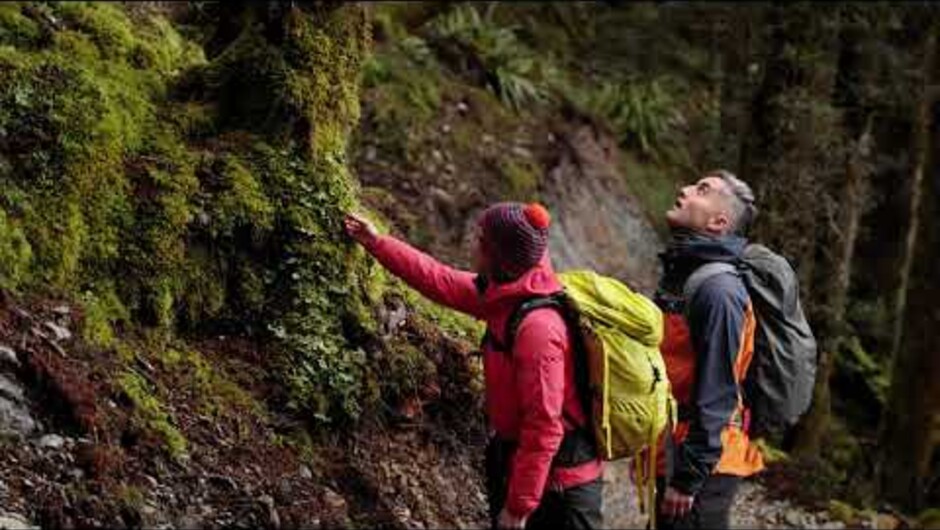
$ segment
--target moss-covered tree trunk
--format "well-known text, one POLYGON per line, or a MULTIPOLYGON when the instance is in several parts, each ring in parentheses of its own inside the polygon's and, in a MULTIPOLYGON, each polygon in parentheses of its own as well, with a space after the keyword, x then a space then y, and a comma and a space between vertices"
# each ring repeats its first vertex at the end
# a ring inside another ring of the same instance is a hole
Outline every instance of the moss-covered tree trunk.
POLYGON ((211 144, 217 167, 235 166, 270 201, 273 219, 265 229, 245 235, 229 247, 235 251, 219 258, 231 269, 252 265, 250 277, 257 286, 254 324, 283 351, 283 378, 293 404, 323 420, 350 419, 363 408, 366 363, 355 339, 370 317, 364 303, 365 262, 342 232, 342 214, 356 204, 355 182, 347 167, 347 143, 351 130, 358 125, 360 69, 370 49, 371 31, 366 5, 304 2, 237 2, 214 4, 206 16, 211 34, 206 45, 209 64, 188 86, 189 91, 203 96, 215 110, 216 133, 211 144))
MULTIPOLYGON (((709 160, 709 167, 723 167, 737 174, 741 172, 742 144, 749 122, 749 108, 757 82, 760 78, 760 62, 758 58, 763 42, 760 28, 767 11, 761 5, 743 10, 730 7, 721 10, 717 39, 719 46, 718 68, 720 88, 719 105, 719 132, 709 160)), ((750 175, 740 175, 744 180, 749 180, 750 175)))
MULTIPOLYGON (((797 271, 804 302, 815 328, 819 328, 818 308, 829 302, 814 290, 817 264, 817 251, 825 226, 820 225, 820 208, 832 208, 825 184, 843 173, 844 166, 839 158, 839 111, 833 107, 831 99, 835 77, 837 42, 838 11, 834 9, 783 8, 778 6, 770 9, 768 17, 769 39, 763 79, 752 105, 750 129, 745 138, 740 173, 754 183, 761 212, 754 230, 755 239, 769 246, 788 258, 797 271)), ((820 350, 817 387, 814 402, 802 432, 809 434, 806 443, 810 452, 815 452, 818 441, 818 426, 823 425, 829 413, 828 375, 832 352, 828 351, 825 340, 820 350)))
POLYGON ((843 159, 843 170, 824 183, 825 194, 817 212, 819 225, 816 272, 812 291, 816 297, 815 322, 821 356, 814 395, 814 405, 797 432, 796 443, 797 453, 809 456, 818 454, 821 439, 830 417, 831 401, 829 385, 834 368, 835 357, 847 333, 846 313, 855 249, 868 186, 869 168, 866 159, 871 149, 872 110, 866 94, 873 71, 870 51, 866 49, 870 43, 874 28, 863 12, 852 6, 843 7, 841 17, 840 48, 833 102, 841 114, 842 123, 840 153, 843 159))
POLYGON ((926 35, 923 48, 922 85, 914 119, 914 136, 911 184, 910 218, 900 272, 900 289, 897 305, 898 326, 895 333, 892 378, 888 403, 882 417, 877 471, 880 496, 907 509, 924 508, 928 482, 940 434, 940 357, 937 350, 936 332, 940 327, 940 313, 937 309, 937 301, 940 294, 940 276, 937 272, 937 264, 940 260, 940 228, 936 220, 940 210, 940 186, 936 181, 937 119, 938 109, 929 85, 937 69, 937 39, 935 25, 926 35))

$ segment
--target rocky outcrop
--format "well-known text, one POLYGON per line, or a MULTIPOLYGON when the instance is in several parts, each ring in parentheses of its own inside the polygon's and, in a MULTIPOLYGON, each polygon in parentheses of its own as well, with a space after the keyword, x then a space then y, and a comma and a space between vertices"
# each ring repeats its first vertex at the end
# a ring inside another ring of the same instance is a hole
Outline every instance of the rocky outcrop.
POLYGON ((618 166, 618 149, 614 140, 589 124, 571 123, 560 132, 555 162, 546 173, 544 183, 545 194, 555 221, 551 237, 554 263, 557 269, 590 268, 628 283, 635 289, 648 294, 654 290, 658 274, 657 254, 662 247, 662 243, 653 227, 635 199, 627 190, 625 178, 618 166))

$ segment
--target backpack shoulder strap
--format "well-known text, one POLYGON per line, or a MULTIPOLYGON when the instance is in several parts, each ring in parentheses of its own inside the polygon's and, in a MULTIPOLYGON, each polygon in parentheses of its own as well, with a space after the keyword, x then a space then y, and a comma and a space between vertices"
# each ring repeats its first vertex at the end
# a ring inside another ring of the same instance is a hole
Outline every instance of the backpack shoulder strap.
MULTIPOLYGON (((565 291, 559 291, 550 295, 535 297, 527 300, 517 307, 507 321, 504 337, 505 347, 502 351, 507 355, 512 355, 513 344, 520 325, 525 316, 534 310, 549 307, 555 308, 561 314, 569 333, 573 350, 574 372, 576 393, 586 416, 587 422, 579 428, 588 433, 594 443, 593 433, 589 427, 592 421, 591 396, 586 354, 584 350, 584 339, 581 333, 578 314, 573 303, 565 291)), ((574 427, 579 424, 564 411, 564 419, 574 427)))
POLYGON ((570 323, 567 299, 566 294, 562 291, 548 295, 533 297, 519 304, 507 320, 503 340, 504 352, 511 355, 517 331, 523 320, 528 314, 535 310, 547 307, 552 307, 558 309, 566 323, 570 323))
POLYGON ((701 286, 710 278, 719 274, 726 273, 732 273, 737 274, 737 269, 734 264, 723 262, 711 262, 703 265, 696 269, 689 277, 686 281, 683 290, 683 298, 685 302, 689 302, 701 286))

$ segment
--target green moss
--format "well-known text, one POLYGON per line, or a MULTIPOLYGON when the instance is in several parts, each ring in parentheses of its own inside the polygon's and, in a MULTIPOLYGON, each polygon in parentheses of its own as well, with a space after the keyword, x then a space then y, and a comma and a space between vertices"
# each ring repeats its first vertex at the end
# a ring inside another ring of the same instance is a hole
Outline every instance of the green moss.
POLYGON ((131 31, 131 23, 123 9, 116 5, 107 3, 79 2, 64 2, 56 5, 56 13, 62 17, 64 23, 86 33, 91 37, 106 59, 117 60, 126 59, 134 47, 135 39, 131 31))
POLYGON ((0 4, 0 44, 6 44, 16 46, 28 46, 34 44, 40 37, 40 30, 38 24, 33 20, 22 13, 22 4, 9 2, 4 2, 0 4))
POLYGON ((390 344, 388 350, 379 361, 379 367, 381 392, 385 399, 393 403, 417 396, 419 391, 429 382, 433 380, 436 374, 436 369, 433 363, 415 346, 403 340, 397 340, 390 344))
POLYGON ((760 450, 766 463, 771 464, 789 461, 790 457, 786 452, 775 446, 770 442, 762 438, 755 440, 756 444, 760 450))
POLYGON ((651 162, 644 162, 627 152, 621 152, 620 168, 627 187, 637 199, 654 227, 663 236, 668 235, 668 227, 665 221, 665 213, 674 203, 681 176, 674 176, 674 172, 664 167, 651 162))
POLYGON ((428 129, 441 110, 443 92, 448 83, 443 69, 434 57, 425 41, 419 37, 412 36, 401 40, 397 39, 376 50, 363 64, 362 79, 364 87, 368 89, 365 96, 370 112, 366 117, 368 140, 375 143, 388 155, 411 162, 417 162, 423 135, 431 133, 428 129))
POLYGON ((129 320, 129 313, 113 290, 113 286, 109 284, 98 293, 91 291, 84 292, 81 298, 84 311, 84 322, 82 328, 82 337, 90 344, 104 348, 112 347, 115 342, 114 325, 115 323, 129 320))
POLYGON ((262 230, 272 229, 274 214, 273 205, 265 194, 261 183, 247 167, 235 157, 227 156, 218 161, 216 191, 206 206, 210 217, 211 232, 213 236, 224 235, 230 236, 238 225, 254 226, 262 230))
POLYGON ((0 208, 0 289, 15 290, 24 279, 31 261, 32 250, 21 228, 13 220, 9 219, 5 211, 0 208))
POLYGON ((512 200, 523 201, 538 201, 538 188, 540 180, 540 171, 536 164, 531 160, 509 159, 501 162, 500 169, 506 189, 506 196, 512 200))
POLYGON ((180 431, 172 423, 172 418, 166 411, 164 406, 146 380, 135 371, 129 370, 122 373, 116 380, 118 387, 134 404, 134 418, 140 426, 158 435, 163 441, 170 456, 177 458, 186 454, 187 448, 187 441, 180 431))
MULTIPOLYGON (((53 33, 46 48, 0 55, 4 82, 0 92, 4 111, 0 113, 0 131, 19 140, 5 155, 10 167, 0 175, 3 184, 0 202, 23 219, 24 231, 34 252, 32 283, 36 286, 65 290, 110 277, 114 269, 126 269, 127 244, 134 239, 135 179, 126 171, 125 162, 136 155, 151 156, 156 144, 172 143, 173 134, 155 124, 156 110, 165 82, 155 70, 138 70, 131 61, 130 50, 140 44, 158 48, 165 43, 137 31, 117 5, 60 3, 45 8, 67 28, 53 33)), ((123 285, 118 289, 125 298, 136 298, 128 292, 139 290, 123 285)), ((180 38, 169 30, 163 32, 167 41, 180 38)))
POLYGON ((930 508, 925 510, 918 515, 916 522, 913 526, 927 530, 935 530, 940 529, 940 508, 930 508))
POLYGON ((857 518, 857 510, 850 505, 838 500, 833 499, 829 501, 828 511, 830 515, 837 520, 842 522, 847 525, 855 523, 857 518))
POLYGON ((160 352, 159 358, 164 367, 183 376, 195 393, 199 401, 202 413, 215 417, 241 414, 248 412, 258 415, 263 414, 263 407, 249 394, 220 372, 197 351, 182 347, 168 347, 160 352))
MULTIPOLYGON (((359 120, 359 75, 370 44, 369 22, 361 5, 288 6, 284 17, 268 28, 268 6, 244 5, 245 24, 209 63, 196 43, 182 36, 166 18, 143 13, 130 17, 122 4, 56 3, 34 6, 61 21, 60 27, 39 28, 19 7, 0 6, 0 196, 0 268, 4 285, 68 293, 82 299, 86 315, 83 335, 96 347, 113 347, 122 359, 132 361, 137 353, 115 336, 119 322, 166 332, 210 329, 221 322, 267 338, 282 362, 278 375, 290 389, 294 404, 328 421, 355 418, 372 393, 358 337, 373 324, 361 283, 369 281, 364 256, 354 251, 342 231, 342 214, 357 202, 346 158, 347 138, 359 120)), ((184 445, 140 378, 129 372, 121 380, 145 417, 177 453, 184 445)), ((236 388, 203 372, 202 363, 187 363, 196 381, 211 380, 238 402, 236 388)))
POLYGON ((146 499, 144 493, 137 487, 125 484, 122 484, 116 488, 116 492, 115 494, 120 504, 124 507, 131 510, 140 510, 144 506, 146 499))

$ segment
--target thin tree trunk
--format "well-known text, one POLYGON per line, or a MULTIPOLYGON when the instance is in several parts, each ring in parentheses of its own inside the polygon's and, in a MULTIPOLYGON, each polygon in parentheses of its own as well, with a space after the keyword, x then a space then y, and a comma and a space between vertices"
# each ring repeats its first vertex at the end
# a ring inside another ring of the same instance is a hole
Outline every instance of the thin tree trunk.
POLYGON ((924 175, 932 162, 930 155, 933 94, 929 88, 932 69, 936 68, 937 38, 931 30, 925 40, 923 71, 923 88, 914 116, 914 145, 910 218, 900 273, 900 286, 895 305, 896 326, 894 330, 892 380, 888 404, 882 416, 879 445, 881 449, 876 470, 879 496, 910 510, 916 510, 923 507, 934 452, 937 444, 937 410, 940 405, 940 369, 934 336, 940 321, 940 315, 935 308, 940 289, 936 268, 938 237, 934 222, 921 227, 921 219, 932 220, 937 208, 937 192, 924 175))
MULTIPOLYGON (((917 107, 915 116, 914 167, 911 180, 911 197, 908 215, 909 220, 899 272, 899 282, 894 305, 894 324, 891 354, 893 359, 898 357, 901 343, 907 302, 907 294, 919 226, 919 211, 922 198, 922 187, 927 156, 928 132, 932 90, 929 88, 929 76, 925 83, 925 90, 917 107)), ((934 63, 936 51, 936 35, 931 32, 927 38, 924 62, 925 76, 934 63)))
POLYGON ((743 10, 732 9, 727 16, 727 22, 720 38, 722 47, 720 57, 720 101, 719 105, 720 119, 719 137, 710 165, 714 167, 723 167, 738 175, 742 168, 742 143, 748 124, 748 107, 753 95, 757 72, 751 69, 754 48, 758 47, 757 22, 763 12, 754 12, 760 8, 756 7, 751 9, 743 10))
POLYGON ((812 290, 816 296, 813 313, 816 334, 819 339, 819 358, 812 407, 795 432, 795 454, 802 456, 817 456, 831 416, 831 399, 830 382, 835 359, 846 334, 845 317, 855 249, 867 190, 868 174, 865 160, 871 135, 872 117, 860 97, 866 77, 871 74, 862 47, 868 29, 859 14, 846 6, 841 14, 840 47, 832 104, 841 113, 842 127, 835 134, 842 138, 842 169, 829 178, 817 207, 818 242, 816 252, 816 266, 812 290))

